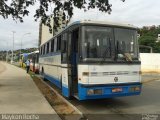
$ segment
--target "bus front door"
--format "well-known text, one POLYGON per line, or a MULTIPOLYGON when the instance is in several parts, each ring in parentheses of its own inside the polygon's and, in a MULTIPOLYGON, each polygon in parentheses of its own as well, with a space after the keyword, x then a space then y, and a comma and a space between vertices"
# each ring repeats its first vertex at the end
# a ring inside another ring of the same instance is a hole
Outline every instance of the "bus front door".
POLYGON ((68 66, 69 66, 68 73, 68 80, 69 80, 68 82, 70 90, 69 88, 69 90, 70 96, 74 96, 77 97, 78 93, 78 81, 77 66, 78 50, 78 40, 79 30, 77 29, 73 31, 69 34, 69 38, 68 53, 68 59, 69 57, 68 66))

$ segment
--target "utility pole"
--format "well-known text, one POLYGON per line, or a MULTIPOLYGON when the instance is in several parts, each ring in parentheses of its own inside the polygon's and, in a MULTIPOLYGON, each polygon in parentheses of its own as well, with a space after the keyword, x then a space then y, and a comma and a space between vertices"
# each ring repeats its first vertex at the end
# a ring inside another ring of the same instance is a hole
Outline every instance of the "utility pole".
POLYGON ((17 32, 13 31, 12 30, 13 34, 13 44, 12 53, 11 64, 13 63, 13 59, 14 55, 13 56, 14 52, 14 34, 17 32))

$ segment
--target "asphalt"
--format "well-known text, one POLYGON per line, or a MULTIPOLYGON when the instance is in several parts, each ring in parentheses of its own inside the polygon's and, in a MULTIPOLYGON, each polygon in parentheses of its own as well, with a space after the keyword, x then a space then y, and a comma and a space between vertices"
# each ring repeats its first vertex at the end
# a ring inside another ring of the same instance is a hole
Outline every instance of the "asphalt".
POLYGON ((143 84, 142 87, 142 91, 141 95, 136 96, 120 97, 107 99, 93 100, 79 101, 75 99, 76 100, 70 100, 71 103, 75 106, 90 120, 105 120, 103 119, 112 120, 156 120, 160 120, 160 75, 158 74, 145 74, 143 75, 142 76, 142 80, 143 84))
POLYGON ((19 68, 15 66, 8 64, 4 62, 0 62, 0 114, 36 114, 41 115, 41 118, 45 118, 45 120, 60 120, 60 118, 39 90, 31 78, 26 72, 26 71, 19 68))

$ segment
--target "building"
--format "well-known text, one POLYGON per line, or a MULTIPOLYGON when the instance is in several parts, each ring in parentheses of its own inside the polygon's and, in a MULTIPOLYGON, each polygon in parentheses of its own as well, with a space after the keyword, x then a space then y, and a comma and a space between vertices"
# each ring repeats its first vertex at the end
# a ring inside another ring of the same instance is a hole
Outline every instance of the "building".
POLYGON ((39 47, 41 45, 50 39, 55 35, 62 29, 63 29, 64 25, 67 26, 65 24, 67 23, 63 21, 62 20, 62 12, 59 17, 59 23, 60 25, 57 29, 56 31, 54 28, 54 21, 52 17, 51 16, 50 23, 52 30, 52 32, 49 31, 49 27, 43 24, 41 23, 43 22, 40 22, 39 29, 39 47))

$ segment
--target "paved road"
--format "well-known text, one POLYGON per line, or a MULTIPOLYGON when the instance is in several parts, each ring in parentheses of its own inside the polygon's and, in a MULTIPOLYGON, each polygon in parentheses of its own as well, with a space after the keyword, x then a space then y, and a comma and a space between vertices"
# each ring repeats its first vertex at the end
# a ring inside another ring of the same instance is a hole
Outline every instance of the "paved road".
MULTIPOLYGON (((39 90, 31 78, 27 73, 26 75, 26 71, 12 65, 4 63, 5 62, 0 62, 0 114, 51 114, 49 115, 42 115, 41 118, 45 118, 44 119, 39 119, 42 120, 46 119, 47 120, 60 120, 60 119, 56 113, 52 108, 44 97, 39 90)), ((0 115, 0 120, 1 120, 1 116, 0 115)))
MULTIPOLYGON (((142 93, 140 96, 136 96, 117 98, 112 99, 94 100, 83 101, 73 100, 71 101, 76 107, 86 115, 88 119, 96 120, 111 119, 120 120, 118 119, 127 120, 135 120, 136 117, 138 118, 136 120, 142 120, 142 117, 144 117, 146 113, 147 114, 159 114, 159 118, 154 120, 160 120, 160 80, 158 80, 150 81, 152 79, 156 78, 160 78, 160 76, 158 75, 151 75, 147 74, 149 75, 143 75, 142 78, 143 81, 149 81, 143 85, 142 93)), ((152 117, 156 117, 158 116, 154 116, 152 117)))

